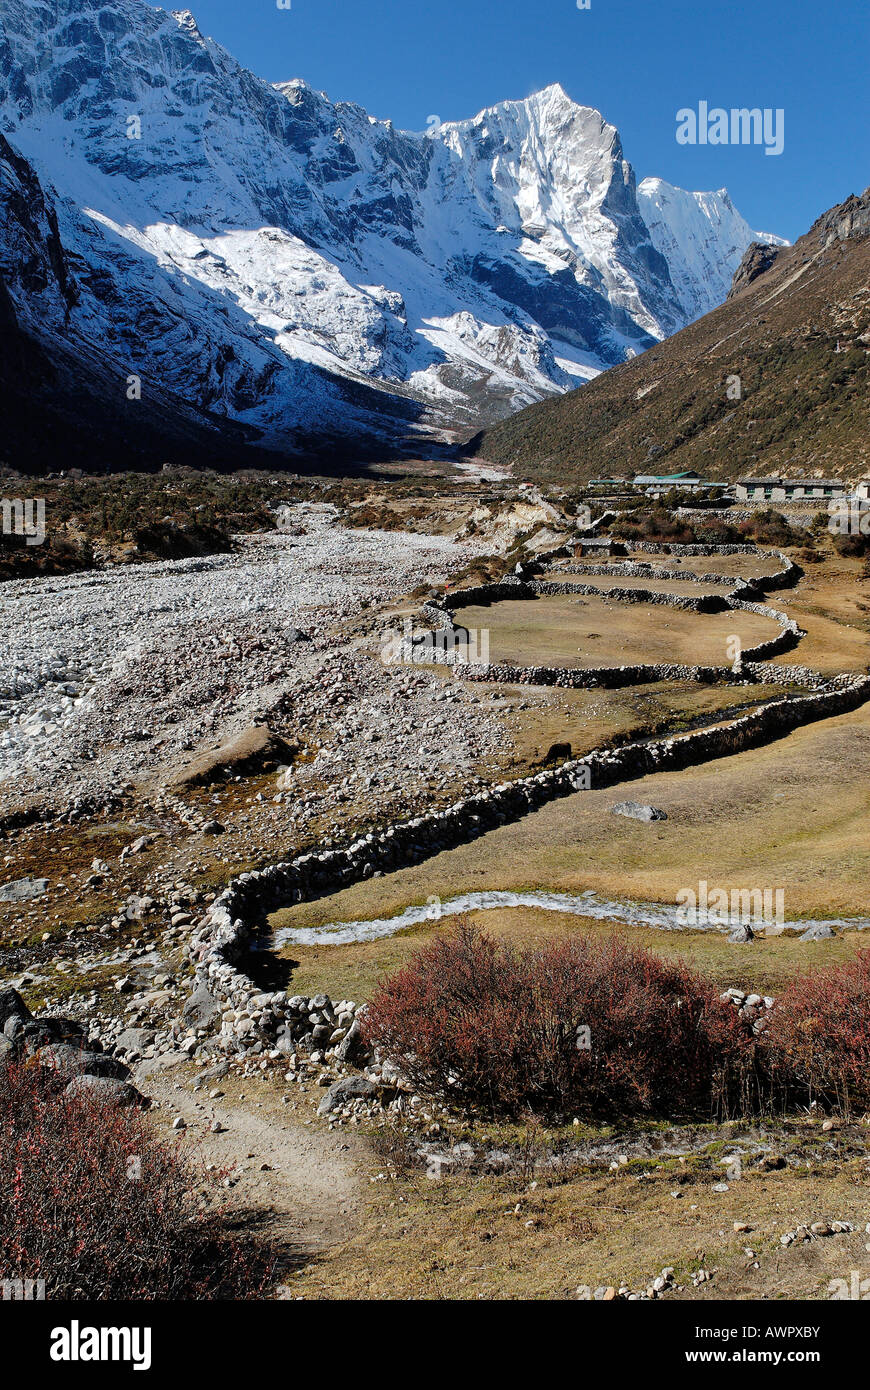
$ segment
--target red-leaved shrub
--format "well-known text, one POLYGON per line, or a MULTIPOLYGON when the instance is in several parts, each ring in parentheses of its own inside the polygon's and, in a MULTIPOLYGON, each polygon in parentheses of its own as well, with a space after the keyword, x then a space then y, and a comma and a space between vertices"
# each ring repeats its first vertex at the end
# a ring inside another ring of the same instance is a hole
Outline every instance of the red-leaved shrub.
POLYGON ((729 1113, 745 1107, 753 1079, 754 1049, 751 1034, 730 1005, 721 1002, 716 989, 681 963, 668 962, 615 936, 605 939, 582 936, 537 948, 518 949, 460 923, 456 930, 425 945, 406 967, 380 983, 364 1017, 365 1036, 404 1071, 418 1089, 453 1103, 514 1115, 523 1110, 579 1113, 729 1113))
POLYGON ((850 962, 799 977, 779 995, 762 1039, 765 1060, 775 1087, 788 1098, 816 1100, 849 1111, 852 1107, 870 1108, 870 951, 862 951, 850 962))
POLYGON ((160 1139, 140 1110, 116 1108, 90 1096, 66 1097, 40 1068, 25 1065, 0 1068, 0 1280, 44 1280, 46 1298, 94 1300, 162 1300, 252 1297, 262 1293, 269 1280, 269 1252, 228 1232, 217 1210, 208 1210, 196 1201, 195 1190, 210 1179, 173 1145, 160 1139))

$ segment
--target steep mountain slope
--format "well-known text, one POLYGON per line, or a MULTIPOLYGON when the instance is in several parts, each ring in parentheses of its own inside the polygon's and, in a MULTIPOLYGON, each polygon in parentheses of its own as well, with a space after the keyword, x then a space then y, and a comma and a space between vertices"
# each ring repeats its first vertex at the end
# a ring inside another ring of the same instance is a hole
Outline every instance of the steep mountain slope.
POLYGON ((657 178, 645 178, 638 187, 638 204, 654 245, 668 263, 686 321, 692 321, 718 306, 727 295, 736 269, 746 248, 754 241, 776 245, 783 244, 778 237, 753 232, 733 205, 726 189, 703 193, 688 192, 657 178))
POLYGON ((585 480, 595 476, 629 476, 637 471, 671 472, 692 468, 716 480, 746 474, 818 472, 847 478, 870 474, 870 189, 825 213, 793 247, 779 249, 756 244, 750 247, 735 275, 732 291, 723 305, 643 355, 600 376, 587 385, 556 400, 536 404, 474 438, 469 450, 530 477, 555 476, 585 480))
MULTIPOLYGON (((642 351, 718 300, 752 233, 721 195, 639 196, 616 131, 596 111, 574 104, 559 86, 422 134, 402 133, 350 103, 333 103, 298 80, 270 87, 200 33, 190 12, 166 13, 134 0, 4 0, 0 24, 0 123, 14 152, 31 165, 77 288, 62 320, 50 325, 72 355, 102 354, 111 378, 141 377, 144 409, 162 393, 213 419, 236 421, 266 446, 284 450, 373 435, 389 441, 489 422, 642 351), (642 206, 654 210, 654 232, 643 219, 642 206)), ((28 319, 27 293, 14 278, 9 290, 19 321, 28 319)))
POLYGON ((128 402, 122 368, 93 341, 85 353, 83 344, 67 337, 68 326, 81 296, 60 240, 56 215, 30 165, 0 136, 0 422, 0 459, 26 469, 38 460, 44 469, 152 466, 163 461, 232 464, 252 432, 230 422, 214 420, 158 386, 146 404, 128 402))

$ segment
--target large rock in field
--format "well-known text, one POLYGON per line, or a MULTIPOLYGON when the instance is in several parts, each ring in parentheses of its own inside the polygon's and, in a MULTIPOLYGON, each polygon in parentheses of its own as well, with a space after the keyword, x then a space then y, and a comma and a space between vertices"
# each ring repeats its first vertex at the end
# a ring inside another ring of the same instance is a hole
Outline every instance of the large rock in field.
POLYGON ((146 1103, 145 1098, 137 1089, 128 1082, 114 1078, 82 1074, 71 1079, 64 1090, 64 1095, 72 1099, 78 1098, 92 1099, 110 1106, 132 1106, 146 1103))
POLYGON ((611 813, 620 815, 646 822, 662 821, 668 819, 666 812, 662 809, 630 801, 624 801, 611 806, 611 813))
POLYGON ((147 1047, 155 1042, 155 1033, 153 1029, 141 1028, 127 1028, 122 1031, 115 1041, 115 1050, 127 1053, 141 1053, 147 1047))
POLYGON ((204 984, 200 984, 194 991, 186 1002, 182 1011, 182 1017, 184 1022, 194 1027, 205 1027, 219 1015, 221 1008, 204 984))
POLYGON ((740 923, 732 928, 727 938, 729 943, 734 944, 738 944, 750 942, 755 939, 755 935, 751 927, 748 923, 740 923))
POLYGON ((341 1079, 330 1086, 318 1108, 318 1114, 326 1115, 339 1108, 350 1100, 360 1098, 370 1098, 377 1094, 378 1088, 372 1081, 361 1075, 356 1075, 341 1079))
POLYGON ((68 1079, 78 1076, 87 1075, 125 1081, 130 1077, 130 1070, 118 1060, 105 1054, 82 1050, 65 1044, 55 1044, 42 1047, 35 1054, 35 1060, 46 1069, 68 1079))
MULTIPOLYGON (((6 1030, 6 1024, 17 1020, 19 1027, 32 1019, 32 1015, 17 990, 10 988, 0 991, 0 1030, 5 1036, 9 1036, 6 1030)), ((10 1029, 10 1032, 18 1030, 10 1029)))
POLYGON ((49 879, 26 877, 0 885, 0 902, 13 903, 27 901, 40 896, 46 892, 49 886, 49 879))
POLYGON ((835 932, 829 925, 822 923, 814 923, 803 932, 799 938, 800 941, 804 942, 828 939, 835 937, 835 932))
POLYGON ((30 1018, 21 1028, 15 1036, 16 1045, 22 1049, 25 1056, 33 1056, 42 1048, 56 1044, 62 1044, 78 1050, 86 1050, 88 1046, 86 1029, 83 1024, 76 1021, 62 1018, 48 1018, 40 1019, 30 1018))

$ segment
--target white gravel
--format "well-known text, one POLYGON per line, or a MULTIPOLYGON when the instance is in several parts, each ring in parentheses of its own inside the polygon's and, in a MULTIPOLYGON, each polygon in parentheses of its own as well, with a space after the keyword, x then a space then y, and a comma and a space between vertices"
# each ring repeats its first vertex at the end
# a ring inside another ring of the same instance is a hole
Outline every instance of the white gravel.
POLYGON ((6 637, 5 660, 0 675, 0 777, 7 792, 46 793, 60 775, 79 783, 78 794, 198 743, 239 716, 240 724, 265 711, 280 693, 282 683, 318 651, 337 644, 334 635, 327 644, 323 629, 369 605, 388 601, 423 582, 437 582, 476 551, 476 545, 410 533, 354 530, 337 526, 331 505, 302 503, 293 508, 293 524, 305 533, 242 537, 238 554, 123 567, 68 577, 15 581, 0 585, 0 617, 6 637), (296 627, 315 639, 310 643, 295 641, 296 627))

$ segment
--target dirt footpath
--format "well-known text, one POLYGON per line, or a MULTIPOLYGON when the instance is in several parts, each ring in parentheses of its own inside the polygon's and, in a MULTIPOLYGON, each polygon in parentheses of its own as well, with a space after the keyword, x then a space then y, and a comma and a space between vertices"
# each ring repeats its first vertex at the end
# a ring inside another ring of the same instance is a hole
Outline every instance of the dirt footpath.
POLYGON ((370 1155, 365 1139, 348 1129, 332 1132, 315 1115, 315 1106, 293 1086, 288 1094, 262 1078, 230 1075, 195 1088, 200 1075, 198 1069, 184 1063, 152 1070, 139 1067, 135 1080, 154 1103, 151 1114, 158 1129, 178 1139, 202 1164, 213 1164, 227 1175, 226 1199, 230 1212, 250 1222, 279 1249, 279 1268, 296 1269, 356 1234, 362 1219, 362 1196, 369 1183, 362 1169, 370 1155), (172 1126, 180 1116, 187 1127, 177 1130, 172 1126))

